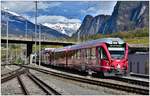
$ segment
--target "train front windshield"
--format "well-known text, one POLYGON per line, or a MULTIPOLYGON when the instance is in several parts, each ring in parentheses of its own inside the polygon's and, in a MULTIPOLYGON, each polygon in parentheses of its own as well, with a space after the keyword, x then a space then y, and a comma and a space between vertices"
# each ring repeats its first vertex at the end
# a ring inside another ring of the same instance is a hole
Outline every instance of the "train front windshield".
POLYGON ((124 51, 116 51, 110 50, 112 51, 109 51, 111 55, 112 58, 115 59, 120 59, 124 57, 124 51))
POLYGON ((108 48, 109 51, 112 58, 113 59, 122 59, 124 57, 125 53, 125 47, 124 49, 123 45, 110 45, 108 48))

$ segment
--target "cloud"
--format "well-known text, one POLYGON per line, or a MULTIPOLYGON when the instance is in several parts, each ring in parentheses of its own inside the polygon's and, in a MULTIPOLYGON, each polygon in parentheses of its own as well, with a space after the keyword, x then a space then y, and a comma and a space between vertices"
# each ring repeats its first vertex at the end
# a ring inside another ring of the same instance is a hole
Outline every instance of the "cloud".
MULTIPOLYGON (((4 9, 5 8, 11 11, 17 12, 20 13, 31 12, 35 11, 35 1, 5 1, 4 3, 4 0, 1 4, 2 8, 4 9)), ((62 3, 60 2, 49 2, 49 3, 45 1, 41 2, 39 2, 37 3, 38 7, 38 9, 46 10, 44 9, 55 7, 60 5, 62 3)))
POLYGON ((91 7, 87 9, 82 9, 81 12, 85 14, 90 13, 96 13, 97 11, 96 7, 91 7))
MULTIPOLYGON (((63 16, 51 16, 43 15, 38 17, 37 16, 38 23, 42 23, 40 24, 47 23, 54 23, 52 24, 59 23, 81 23, 81 20, 77 19, 70 19, 63 16)), ((30 21, 34 22, 34 18, 32 18, 28 17, 30 21)))
POLYGON ((61 5, 61 2, 39 2, 38 5, 38 9, 45 9, 59 6, 61 5))
POLYGON ((111 15, 113 11, 114 5, 115 7, 116 2, 112 1, 114 2, 110 1, 99 1, 101 2, 96 2, 95 4, 95 1, 92 5, 92 1, 90 6, 87 7, 89 8, 84 9, 82 9, 81 8, 80 13, 85 15, 89 14, 94 16, 102 14, 109 15, 111 15))

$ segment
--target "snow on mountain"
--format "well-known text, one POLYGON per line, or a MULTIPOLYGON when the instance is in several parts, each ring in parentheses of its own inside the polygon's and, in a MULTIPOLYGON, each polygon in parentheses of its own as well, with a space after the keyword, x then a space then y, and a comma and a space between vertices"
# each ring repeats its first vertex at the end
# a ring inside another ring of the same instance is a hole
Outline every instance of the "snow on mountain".
POLYGON ((43 25, 56 30, 60 32, 61 33, 65 34, 69 36, 73 36, 71 35, 77 31, 81 24, 79 23, 57 23, 53 24, 49 23, 44 23, 43 25))
MULTIPOLYGON (((2 14, 1 21, 2 29, 1 27, 3 37, 6 33, 6 27, 7 27, 6 23, 8 20, 8 26, 9 24, 8 29, 9 29, 8 31, 9 35, 16 36, 25 36, 26 29, 25 30, 26 23, 28 27, 27 28, 28 28, 27 31, 28 29, 27 35, 32 36, 30 37, 34 36, 35 29, 33 28, 35 28, 35 24, 28 20, 22 16, 17 14, 17 13, 6 10, 1 10, 1 16, 2 14)), ((42 33, 41 33, 43 37, 41 38, 67 38, 68 36, 57 31, 53 29, 46 26, 42 26, 42 25, 40 26, 41 30, 42 33)), ((37 25, 37 28, 39 28, 39 25, 37 25)))
POLYGON ((2 16, 1 14, 1 19, 5 21, 10 21, 14 22, 14 21, 18 22, 18 20, 23 21, 25 21, 27 19, 17 13, 9 10, 2 9, 1 12, 2 16))
POLYGON ((8 10, 2 9, 2 10, 15 16, 22 16, 14 12, 8 10))

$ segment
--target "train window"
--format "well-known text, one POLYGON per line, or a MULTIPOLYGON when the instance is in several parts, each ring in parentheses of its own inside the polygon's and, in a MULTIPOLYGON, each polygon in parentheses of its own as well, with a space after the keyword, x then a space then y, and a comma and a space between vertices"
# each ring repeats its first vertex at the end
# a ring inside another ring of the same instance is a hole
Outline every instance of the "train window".
POLYGON ((74 56, 72 54, 71 59, 74 59, 74 56))
POLYGON ((76 51, 74 49, 73 54, 73 59, 77 58, 76 57, 76 51))
POLYGON ((74 50, 74 54, 73 55, 75 60, 76 56, 76 50, 74 50))
POLYGON ((95 48, 92 48, 91 53, 91 59, 95 59, 97 57, 95 56, 96 54, 95 48))
POLYGON ((87 59, 91 58, 90 57, 90 49, 87 49, 87 59))
POLYGON ((88 49, 87 50, 87 59, 91 59, 92 49, 90 48, 88 49))
POLYGON ((77 50, 75 50, 76 60, 77 58, 77 50))
POLYGON ((90 54, 89 55, 91 60, 92 49, 90 47, 90 54))
POLYGON ((81 50, 79 50, 79 60, 81 57, 81 50))
POLYGON ((87 49, 85 49, 85 58, 87 58, 87 49))
POLYGON ((107 59, 107 57, 106 53, 103 48, 99 48, 99 52, 101 60, 102 59, 107 59))
POLYGON ((80 50, 77 50, 77 59, 80 59, 80 50))

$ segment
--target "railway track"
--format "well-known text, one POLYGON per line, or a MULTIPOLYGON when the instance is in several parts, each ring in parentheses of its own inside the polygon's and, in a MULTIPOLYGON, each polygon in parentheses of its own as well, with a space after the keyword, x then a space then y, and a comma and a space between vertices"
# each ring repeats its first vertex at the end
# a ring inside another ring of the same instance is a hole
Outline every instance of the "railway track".
POLYGON ((25 68, 20 68, 18 69, 13 71, 6 74, 3 74, 2 78, 1 76, 1 83, 7 82, 8 81, 18 76, 27 72, 29 70, 25 68))
MULTIPOLYGON (((149 82, 148 78, 143 78, 135 77, 137 78, 130 76, 112 76, 110 77, 103 77, 105 78, 115 80, 124 82, 132 84, 137 85, 148 87, 149 87, 149 82)), ((66 72, 72 73, 72 70, 71 72, 66 69, 61 69, 50 67, 47 68, 50 68, 61 71, 66 72)), ((81 72, 79 73, 75 72, 72 74, 77 74, 86 76, 88 74, 85 73, 81 74, 81 72)), ((93 74, 92 77, 97 78, 99 78, 99 74, 98 76, 95 74, 93 74)), ((44 66, 46 67, 48 66, 44 66)), ((101 79, 103 79, 102 77, 101 79)))
POLYGON ((22 66, 24 67, 38 71, 48 74, 49 74, 63 78, 64 78, 77 81, 81 82, 86 83, 97 85, 111 88, 120 90, 130 92, 139 94, 148 95, 149 93, 149 88, 145 87, 137 86, 133 86, 131 83, 130 85, 126 83, 126 85, 124 84, 120 84, 112 82, 109 82, 109 79, 108 81, 104 80, 100 80, 91 78, 86 78, 82 76, 73 75, 65 74, 61 72, 48 71, 48 70, 43 69, 39 68, 35 68, 27 66, 22 66))
POLYGON ((130 76, 143 78, 149 79, 149 75, 139 74, 134 73, 130 73, 130 76))
POLYGON ((21 86, 21 88, 23 92, 24 95, 30 95, 29 92, 25 86, 25 84, 24 83, 20 77, 21 76, 17 76, 18 81, 21 86))
POLYGON ((3 74, 1 74, 1 77, 3 77, 7 75, 11 74, 22 69, 22 67, 21 67, 17 69, 3 74))
POLYGON ((32 74, 33 73, 28 72, 27 75, 32 81, 36 84, 48 95, 61 95, 61 94, 47 84, 43 81, 39 79, 39 78, 32 74))
POLYGON ((10 74, 10 75, 6 77, 1 79, 2 83, 7 82, 9 80, 14 79, 12 78, 17 78, 19 84, 22 92, 22 94, 26 95, 30 95, 30 91, 29 93, 28 87, 31 87, 29 86, 27 87, 25 84, 25 82, 28 82, 23 80, 22 81, 21 74, 25 73, 27 73, 23 75, 25 75, 32 81, 29 81, 35 83, 38 87, 39 88, 45 93, 47 94, 45 95, 61 95, 61 93, 60 93, 51 87, 43 81, 41 80, 37 77, 28 71, 26 70, 28 69, 25 69, 21 71, 17 71, 17 74, 15 71, 15 74, 10 74))
POLYGON ((120 81, 125 82, 132 84, 138 85, 142 86, 149 87, 149 80, 142 79, 129 77, 115 77, 111 78, 111 79, 120 81))

